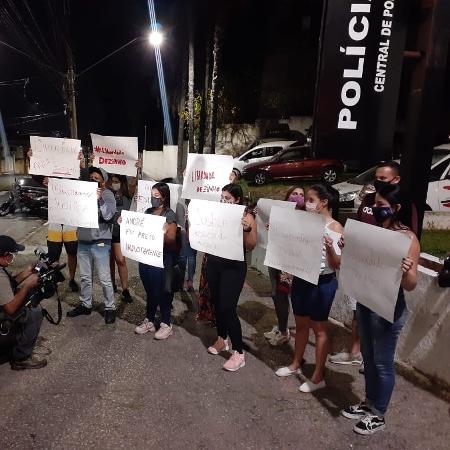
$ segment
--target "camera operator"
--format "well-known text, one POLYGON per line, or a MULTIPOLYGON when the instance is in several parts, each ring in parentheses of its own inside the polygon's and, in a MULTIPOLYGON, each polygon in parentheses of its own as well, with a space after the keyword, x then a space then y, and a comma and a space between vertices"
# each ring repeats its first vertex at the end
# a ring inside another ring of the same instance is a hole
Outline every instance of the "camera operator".
POLYGON ((6 347, 11 360, 11 366, 12 370, 38 369, 47 366, 47 360, 33 353, 43 318, 41 307, 30 308, 25 306, 30 290, 39 286, 39 279, 31 266, 14 277, 5 269, 13 263, 17 252, 24 250, 24 246, 16 243, 11 237, 2 235, 0 239, 0 347, 6 347))

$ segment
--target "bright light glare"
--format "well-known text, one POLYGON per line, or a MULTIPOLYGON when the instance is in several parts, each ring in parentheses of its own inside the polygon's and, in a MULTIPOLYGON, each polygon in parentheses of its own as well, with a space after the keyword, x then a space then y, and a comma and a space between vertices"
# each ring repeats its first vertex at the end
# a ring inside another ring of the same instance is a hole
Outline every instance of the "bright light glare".
POLYGON ((149 40, 150 44, 154 46, 154 47, 158 47, 162 44, 163 40, 163 36, 161 32, 157 31, 152 31, 149 35, 149 40))

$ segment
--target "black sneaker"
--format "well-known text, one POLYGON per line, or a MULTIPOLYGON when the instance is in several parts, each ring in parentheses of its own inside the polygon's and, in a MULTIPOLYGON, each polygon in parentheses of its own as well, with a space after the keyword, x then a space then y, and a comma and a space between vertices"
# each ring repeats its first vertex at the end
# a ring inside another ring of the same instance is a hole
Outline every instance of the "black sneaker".
POLYGON ((78 292, 80 288, 79 287, 79 286, 74 279, 71 279, 69 282, 69 287, 72 291, 73 292, 78 292))
POLYGON ((371 409, 365 402, 358 403, 360 404, 350 406, 346 408, 341 411, 341 415, 349 419, 361 419, 367 415, 372 414, 372 410, 371 409))
POLYGON ((38 356, 33 354, 33 355, 26 359, 21 361, 17 360, 15 360, 11 361, 11 370, 15 370, 39 369, 45 367, 47 364, 47 360, 38 356))
POLYGON ((105 310, 104 314, 105 324, 112 324, 115 322, 116 318, 116 314, 115 310, 105 310))
POLYGON ((124 301, 126 303, 131 303, 133 300, 130 293, 128 289, 124 289, 122 292, 122 301, 124 301))
POLYGON ((368 414, 363 418, 353 427, 353 431, 359 434, 364 435, 370 435, 382 430, 385 428, 385 422, 384 418, 372 414, 368 414))
POLYGON ((72 317, 70 318, 76 317, 82 315, 90 315, 91 313, 91 309, 86 307, 82 305, 78 305, 72 310, 68 312, 67 313, 67 317, 72 317))

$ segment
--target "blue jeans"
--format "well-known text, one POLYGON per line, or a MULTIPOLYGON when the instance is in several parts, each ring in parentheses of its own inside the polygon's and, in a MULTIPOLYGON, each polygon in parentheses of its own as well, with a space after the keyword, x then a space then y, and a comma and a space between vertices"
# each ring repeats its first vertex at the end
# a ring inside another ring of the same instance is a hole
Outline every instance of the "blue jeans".
POLYGON ((398 337, 403 327, 407 317, 407 311, 404 299, 403 293, 400 293, 397 302, 396 313, 394 317, 394 323, 391 323, 359 303, 357 305, 357 317, 360 339, 361 337, 361 349, 364 362, 365 387, 366 391, 366 401, 372 408, 375 414, 382 416, 386 413, 392 394, 395 383, 395 371, 394 358, 398 337))
POLYGON ((78 265, 81 278, 80 295, 80 301, 82 305, 88 308, 92 308, 92 293, 93 273, 95 267, 103 290, 105 310, 115 310, 114 295, 110 272, 110 265, 109 265, 111 246, 106 244, 86 244, 78 242, 78 265))
POLYGON ((154 323, 156 312, 159 305, 161 322, 170 325, 171 321, 171 311, 173 294, 166 285, 166 270, 170 269, 171 264, 173 267, 173 258, 165 256, 164 259, 164 264, 166 268, 153 267, 145 264, 139 263, 139 274, 145 290, 146 292, 147 308, 147 312, 146 316, 150 322, 154 323))

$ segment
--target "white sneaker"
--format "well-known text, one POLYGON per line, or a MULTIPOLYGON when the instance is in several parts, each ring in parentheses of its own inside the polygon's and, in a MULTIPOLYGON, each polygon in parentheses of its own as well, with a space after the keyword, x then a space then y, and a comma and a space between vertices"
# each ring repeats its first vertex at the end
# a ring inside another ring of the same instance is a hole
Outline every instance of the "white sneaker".
POLYGON ((273 346, 279 346, 289 342, 290 338, 290 333, 288 329, 286 335, 284 335, 279 331, 277 331, 274 337, 269 340, 269 344, 273 346))
POLYGON ((305 382, 299 387, 299 391, 305 393, 310 393, 315 391, 326 387, 326 384, 324 380, 316 384, 309 380, 305 382))
POLYGON ((273 326, 272 330, 264 333, 264 337, 269 340, 276 336, 277 332, 278 334, 279 332, 278 326, 273 326))
POLYGON ((291 370, 289 367, 285 366, 287 367, 282 367, 278 369, 275 373, 278 377, 285 377, 297 374, 297 375, 301 375, 302 373, 301 369, 300 368, 296 370, 291 370))
POLYGON ((345 365, 361 365, 363 362, 362 354, 360 353, 354 355, 344 350, 334 355, 329 356, 329 360, 331 363, 345 365))
POLYGON ((173 329, 171 325, 168 325, 164 323, 161 323, 159 330, 156 332, 154 338, 158 340, 163 340, 168 338, 173 333, 173 329))
POLYGON ((145 318, 142 324, 136 327, 135 329, 135 333, 140 335, 145 334, 149 332, 153 332, 155 331, 155 327, 153 323, 148 320, 150 319, 146 318, 145 318))

